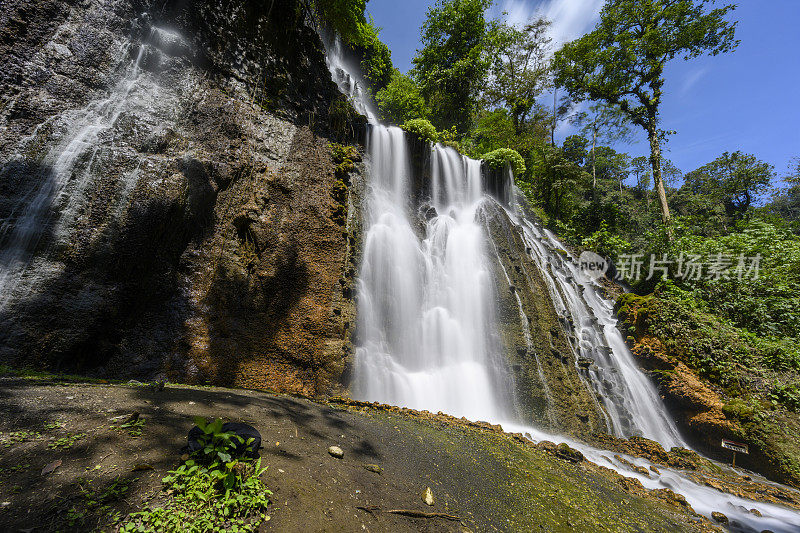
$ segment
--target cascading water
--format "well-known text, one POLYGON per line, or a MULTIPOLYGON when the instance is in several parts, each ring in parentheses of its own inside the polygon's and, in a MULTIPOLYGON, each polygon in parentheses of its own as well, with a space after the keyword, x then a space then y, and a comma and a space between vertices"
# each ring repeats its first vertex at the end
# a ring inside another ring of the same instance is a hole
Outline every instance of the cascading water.
POLYGON ((598 284, 581 273, 575 258, 550 232, 523 218, 518 221, 521 225, 526 246, 548 285, 551 298, 567 330, 573 332, 570 337, 573 348, 579 357, 575 365, 589 379, 602 403, 611 425, 611 430, 618 436, 642 435, 657 441, 667 449, 676 446, 687 446, 667 413, 652 382, 639 370, 616 325, 612 303, 600 295, 598 284))
MULTIPOLYGON (((481 164, 440 146, 433 146, 429 209, 417 214, 407 145, 403 131, 376 124, 374 113, 368 113, 371 126, 368 137, 372 184, 366 208, 367 225, 362 262, 358 303, 360 343, 356 355, 353 392, 359 398, 502 423, 504 429, 525 434, 532 440, 563 441, 582 451, 591 462, 608 465, 625 476, 637 478, 649 489, 669 488, 683 495, 696 511, 710 517, 712 510, 725 511, 736 531, 790 533, 800 531, 800 514, 778 505, 757 503, 698 484, 678 471, 661 466, 647 476, 631 469, 630 463, 650 469, 651 464, 641 458, 627 457, 627 464, 615 455, 563 437, 550 435, 512 420, 506 374, 496 352, 492 298, 486 254, 492 243, 476 221, 484 202, 494 202, 485 192, 510 204, 512 181, 507 174, 501 184, 491 182, 491 176, 481 176, 481 164), (417 221, 422 213, 427 220, 422 229, 417 221), (756 507, 763 516, 756 516, 747 510, 756 507)), ((540 270, 571 341, 578 362, 602 402, 612 431, 620 435, 642 434, 667 446, 685 445, 652 385, 638 368, 617 329, 610 302, 601 296, 596 284, 581 276, 570 254, 550 232, 514 214, 510 208, 506 211, 521 229, 528 251, 540 270)), ((334 80, 356 80, 344 67, 340 47, 329 63, 334 80)), ((340 85, 361 110, 369 108, 352 90, 340 85)))
MULTIPOLYGON (((70 226, 82 208, 85 192, 96 173, 98 154, 106 136, 111 135, 121 116, 133 106, 151 107, 158 98, 156 84, 149 84, 143 90, 144 62, 153 60, 152 54, 157 56, 162 48, 176 47, 184 42, 179 35, 167 30, 152 27, 133 56, 134 41, 128 41, 120 46, 116 56, 123 72, 122 76, 105 97, 91 102, 83 109, 64 112, 36 128, 33 133, 21 142, 16 160, 23 163, 35 159, 39 171, 22 185, 29 187, 0 225, 0 310, 4 309, 11 301, 25 297, 52 268, 43 264, 31 265, 46 232, 51 232, 53 242, 68 243, 70 226), (57 132, 46 140, 51 146, 39 155, 34 147, 41 142, 40 135, 43 125, 57 132)), ((125 175, 117 202, 120 206, 137 182, 138 172, 134 171, 125 175)))
POLYGON ((401 129, 375 125, 370 128, 369 145, 372 179, 359 290, 359 323, 361 343, 356 352, 354 394, 364 399, 486 420, 498 420, 506 417, 501 386, 502 370, 495 362, 492 347, 490 281, 484 255, 485 238, 474 217, 482 199, 480 162, 464 158, 452 149, 436 146, 432 154, 433 176, 433 206, 422 235, 418 235, 412 218, 413 206, 409 206, 411 174, 405 137, 401 129))
POLYGON ((362 78, 357 73, 358 69, 348 63, 344 53, 340 37, 336 35, 329 39, 324 39, 326 51, 326 63, 334 81, 337 85, 341 93, 345 95, 356 110, 368 118, 371 123, 375 123, 377 119, 377 114, 372 103, 363 90, 365 86, 362 78))

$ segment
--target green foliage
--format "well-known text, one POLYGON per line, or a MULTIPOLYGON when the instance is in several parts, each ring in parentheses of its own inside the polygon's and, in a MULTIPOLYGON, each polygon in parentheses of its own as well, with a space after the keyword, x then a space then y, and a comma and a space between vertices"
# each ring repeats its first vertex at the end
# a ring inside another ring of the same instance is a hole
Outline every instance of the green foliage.
POLYGON ((796 411, 800 410, 800 384, 796 383, 790 384, 776 384, 776 385, 769 395, 769 399, 773 402, 783 404, 788 408, 796 411))
POLYGON ((65 517, 67 526, 72 527, 85 526, 90 516, 101 517, 113 522, 118 521, 121 514, 111 506, 125 497, 129 491, 131 484, 138 479, 124 479, 117 477, 113 482, 102 488, 94 488, 92 479, 80 478, 75 482, 79 491, 79 497, 77 503, 68 510, 65 517))
POLYGON ((394 69, 389 83, 376 93, 376 100, 382 120, 388 121, 397 124, 401 124, 416 118, 428 119, 430 111, 416 83, 409 77, 394 69))
POLYGON ((364 14, 367 0, 309 0, 319 17, 348 44, 361 44, 363 27, 366 23, 364 14))
POLYGON ((709 305, 711 309, 742 327, 761 335, 797 336, 800 331, 800 300, 796 295, 796 289, 800 284, 800 238, 784 226, 755 217, 739 224, 735 231, 728 234, 709 237, 700 236, 689 232, 677 238, 673 254, 697 255, 707 258, 718 256, 732 267, 736 267, 740 254, 747 258, 760 256, 758 278, 754 280, 735 276, 727 276, 717 279, 679 280, 679 285, 688 290, 695 290, 709 305))
POLYGON ((631 248, 631 244, 615 233, 609 230, 607 223, 603 221, 598 230, 582 240, 581 244, 583 248, 594 251, 598 254, 611 257, 613 260, 617 260, 620 254, 629 252, 631 248))
POLYGON ((32 441, 40 439, 42 437, 41 433, 33 431, 21 430, 19 431, 15 431, 5 434, 0 433, 0 444, 5 448, 10 448, 18 444, 32 441))
POLYGON ((196 454, 202 460, 225 463, 231 462, 233 450, 238 446, 245 445, 250 445, 252 439, 245 443, 244 439, 233 432, 223 432, 222 427, 224 424, 222 419, 217 419, 212 422, 208 422, 205 418, 195 416, 194 421, 203 433, 198 439, 201 448, 196 454))
POLYGON ((550 22, 542 17, 528 23, 521 29, 505 23, 496 24, 488 33, 488 54, 491 59, 490 75, 483 96, 490 106, 503 105, 510 112, 516 133, 521 133, 527 119, 537 104, 536 99, 553 86, 549 57, 551 39, 547 35, 550 22))
POLYGON ((136 418, 126 421, 118 426, 113 424, 110 429, 114 429, 127 432, 129 436, 136 438, 140 437, 143 429, 146 422, 146 418, 136 417, 136 418))
POLYGON ((659 107, 662 93, 664 67, 667 62, 679 56, 689 60, 706 53, 714 55, 732 50, 739 44, 734 38, 736 23, 729 23, 723 17, 735 7, 730 5, 706 12, 705 6, 710 0, 655 0, 644 4, 638 0, 610 0, 602 8, 600 21, 593 31, 566 45, 556 53, 554 61, 557 83, 566 88, 575 101, 599 100, 619 107, 634 123, 647 127, 653 112, 659 107))
POLYGON ((733 153, 724 152, 720 157, 685 176, 685 186, 695 194, 701 195, 710 200, 724 205, 728 216, 736 220, 741 219, 753 203, 760 198, 769 186, 771 181, 775 176, 774 167, 767 163, 760 161, 753 155, 737 151, 733 153))
POLYGON ((763 375, 785 375, 790 382, 795 382, 800 365, 800 351, 795 340, 773 336, 757 336, 715 313, 713 306, 695 291, 686 291, 667 279, 659 283, 652 295, 644 296, 625 294, 618 301, 618 313, 623 325, 639 328, 661 339, 669 354, 685 363, 702 377, 723 388, 728 396, 742 396, 742 401, 729 403, 726 407, 731 416, 744 419, 760 410, 760 402, 773 399, 777 405, 795 410, 794 391, 777 385, 767 393, 763 393, 763 375))
MULTIPOLYGON (((734 38, 736 24, 727 22, 724 17, 735 7, 730 5, 706 12, 705 8, 710 0, 654 0, 643 3, 638 0, 609 0, 602 9, 599 22, 593 31, 566 45, 554 55, 554 65, 557 85, 564 87, 574 101, 596 100, 621 111, 629 121, 643 128, 647 133, 651 149, 650 158, 656 188, 663 189, 660 151, 662 142, 667 133, 659 129, 660 121, 659 114, 663 92, 665 64, 676 57, 690 59, 706 53, 714 55, 732 50, 739 44, 734 38)), ((664 223, 669 223, 669 208, 664 197, 659 196, 664 223)))
POLYGON ((339 138, 345 138, 355 134, 355 122, 358 118, 358 114, 345 96, 341 95, 331 102, 328 112, 329 124, 331 130, 334 135, 339 138))
POLYGON ((501 148, 483 155, 482 159, 485 161, 489 168, 498 171, 502 170, 509 166, 515 176, 523 176, 526 170, 525 162, 521 155, 515 150, 507 148, 501 148))
POLYGON ((542 206, 551 217, 564 221, 572 218, 578 207, 579 198, 574 195, 574 191, 581 187, 586 187, 590 182, 591 178, 589 174, 574 162, 567 158, 562 149, 546 144, 539 144, 533 147, 529 160, 529 177, 525 180, 518 180, 517 183, 532 203, 542 206))
POLYGON ((172 501, 164 508, 151 508, 129 515, 122 523, 120 531, 125 533, 144 532, 174 532, 201 533, 212 531, 252 532, 257 530, 261 523, 270 518, 265 514, 271 493, 264 485, 260 478, 266 470, 259 459, 254 463, 245 462, 234 456, 237 444, 244 443, 242 438, 230 432, 222 432, 222 420, 218 419, 212 422, 196 416, 195 423, 204 431, 200 441, 203 448, 196 454, 198 459, 191 458, 175 470, 171 471, 162 480, 169 493, 174 495, 172 501))
POLYGON ((403 130, 423 141, 434 143, 438 142, 439 138, 439 135, 436 129, 431 122, 425 119, 414 119, 407 121, 401 126, 403 130))
POLYGON ((361 56, 361 70, 375 92, 379 91, 387 86, 393 76, 394 69, 392 64, 391 53, 387 45, 380 40, 379 36, 380 30, 371 18, 368 22, 359 24, 358 29, 359 34, 358 41, 354 47, 361 56))
POLYGON ((420 86, 421 92, 431 108, 433 122, 440 129, 448 129, 455 125, 460 132, 467 132, 478 104, 478 97, 484 85, 489 65, 487 54, 488 36, 485 13, 492 0, 440 0, 427 12, 427 18, 421 30, 421 48, 413 60, 412 76, 420 86))
POLYGON ((84 432, 79 434, 72 434, 59 438, 52 442, 48 444, 48 448, 57 450, 60 449, 68 449, 75 445, 78 441, 83 439, 87 436, 84 432))

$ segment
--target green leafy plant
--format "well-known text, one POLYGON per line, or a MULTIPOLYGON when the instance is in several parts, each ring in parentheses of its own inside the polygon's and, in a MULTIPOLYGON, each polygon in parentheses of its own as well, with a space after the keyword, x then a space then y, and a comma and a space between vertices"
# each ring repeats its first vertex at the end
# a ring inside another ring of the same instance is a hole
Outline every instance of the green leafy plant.
POLYGON ((9 434, 0 434, 0 444, 5 448, 9 448, 17 444, 36 440, 41 438, 41 434, 37 432, 22 430, 8 433, 9 434))
POLYGON ((515 176, 522 176, 526 170, 526 166, 524 160, 520 154, 515 150, 507 148, 501 148, 483 155, 482 158, 492 170, 501 171, 509 164, 512 171, 515 176))
POLYGON ((117 478, 112 482, 103 488, 93 488, 94 482, 87 478, 79 478, 75 483, 79 490, 80 496, 76 504, 68 510, 65 517, 67 524, 71 527, 83 525, 90 516, 102 517, 111 522, 119 521, 120 513, 113 508, 112 504, 124 498, 129 491, 131 485, 138 478, 128 479, 117 478))
POLYGON ((210 422, 197 416, 194 421, 203 432, 198 441, 202 447, 175 470, 171 471, 162 480, 168 494, 173 495, 172 501, 164 508, 152 508, 129 515, 121 524, 120 531, 128 533, 139 532, 171 532, 202 533, 214 531, 251 532, 257 530, 260 524, 270 518, 265 513, 272 493, 264 485, 260 478, 267 469, 261 467, 261 459, 251 463, 237 456, 237 450, 241 451, 252 443, 252 439, 246 441, 235 433, 222 431, 223 422, 220 418, 210 422))
POLYGON ((143 429, 147 419, 138 417, 134 419, 129 420, 118 426, 111 426, 112 429, 116 429, 122 431, 126 431, 132 437, 136 438, 141 436, 143 429))
MULTIPOLYGON (((201 449, 194 453, 202 459, 208 459, 212 461, 219 461, 227 463, 231 460, 233 451, 245 441, 242 437, 233 432, 226 432, 222 431, 223 422, 222 419, 216 419, 212 422, 208 422, 204 417, 195 417, 194 422, 200 428, 203 433, 198 439, 201 449)), ((251 438, 246 444, 248 445, 252 442, 251 438)))
POLYGON ((72 447, 76 442, 86 437, 86 433, 82 433, 78 434, 71 434, 64 437, 59 438, 49 444, 47 448, 54 449, 68 449, 72 447))
POLYGON ((432 143, 436 143, 439 139, 439 135, 436 129, 431 122, 425 119, 414 119, 407 121, 401 126, 403 130, 412 135, 416 136, 418 139, 432 143))

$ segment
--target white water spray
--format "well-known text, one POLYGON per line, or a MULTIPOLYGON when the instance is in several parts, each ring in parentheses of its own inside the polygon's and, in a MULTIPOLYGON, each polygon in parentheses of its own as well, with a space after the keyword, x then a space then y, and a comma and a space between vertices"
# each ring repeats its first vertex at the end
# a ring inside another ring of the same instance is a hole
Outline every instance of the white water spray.
POLYGON ((491 319, 490 277, 484 255, 485 236, 474 218, 482 200, 480 162, 464 158, 452 149, 435 147, 432 155, 435 210, 419 235, 408 200, 411 175, 405 137, 401 129, 376 126, 370 127, 369 142, 372 180, 367 212, 367 227, 359 287, 359 332, 361 343, 356 352, 354 395, 363 399, 434 411, 441 411, 474 419, 495 420, 505 418, 500 383, 501 369, 494 364, 491 319))

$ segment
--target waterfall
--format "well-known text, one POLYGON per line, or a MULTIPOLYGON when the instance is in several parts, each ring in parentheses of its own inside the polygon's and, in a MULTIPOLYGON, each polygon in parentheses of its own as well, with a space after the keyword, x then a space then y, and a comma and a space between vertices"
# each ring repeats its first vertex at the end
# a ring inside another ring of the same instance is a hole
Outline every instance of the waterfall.
POLYGON ((482 199, 480 162, 467 159, 450 148, 434 147, 432 154, 433 178, 433 208, 428 210, 424 228, 418 228, 414 206, 409 205, 411 176, 406 137, 401 129, 375 125, 370 128, 368 143, 372 177, 367 210, 367 224, 359 286, 359 336, 361 340, 356 352, 353 392, 356 397, 423 410, 440 411, 479 420, 501 420, 507 416, 502 387, 502 375, 490 326, 492 309, 491 280, 484 255, 486 238, 475 218, 482 199))
POLYGON ((348 100, 358 112, 367 117, 370 123, 377 123, 377 113, 369 96, 365 91, 366 85, 359 73, 358 67, 349 63, 344 52, 341 39, 337 34, 330 38, 323 38, 323 42, 326 49, 326 63, 334 81, 337 85, 340 91, 348 100))
POLYGON ((576 367, 589 380, 602 403, 611 423, 611 430, 619 437, 642 435, 657 441, 667 449, 676 446, 686 446, 675 425, 667 413, 654 385, 638 368, 618 329, 613 313, 613 303, 601 295, 597 283, 582 274, 575 258, 555 237, 550 231, 539 227, 523 217, 519 221, 528 253, 534 259, 548 286, 553 303, 560 315, 562 323, 571 333, 570 339, 577 356, 576 367))
MULTIPOLYGON (((44 237, 48 232, 53 242, 70 245, 70 226, 80 214, 89 185, 103 170, 99 156, 102 148, 114 135, 114 129, 122 115, 133 106, 152 107, 159 96, 156 84, 142 84, 146 73, 143 66, 159 57, 160 49, 173 48, 183 43, 181 37, 171 31, 152 27, 136 51, 133 41, 122 43, 114 54, 123 73, 120 79, 104 97, 92 101, 82 109, 66 111, 37 126, 33 133, 21 141, 14 163, 33 165, 38 169, 21 185, 28 188, 4 219, 0 220, 0 311, 13 300, 24 298, 45 278, 59 268, 43 264, 31 265, 41 250, 44 237), (36 147, 43 139, 49 146, 40 154, 36 147), (55 131, 52 137, 42 133, 43 125, 55 131)), ((135 186, 140 173, 136 170, 123 176, 119 197, 114 199, 120 206, 135 186)), ((122 214, 119 207, 115 214, 122 214)))

